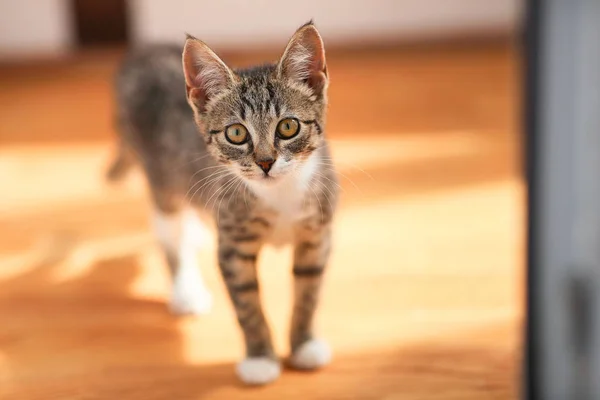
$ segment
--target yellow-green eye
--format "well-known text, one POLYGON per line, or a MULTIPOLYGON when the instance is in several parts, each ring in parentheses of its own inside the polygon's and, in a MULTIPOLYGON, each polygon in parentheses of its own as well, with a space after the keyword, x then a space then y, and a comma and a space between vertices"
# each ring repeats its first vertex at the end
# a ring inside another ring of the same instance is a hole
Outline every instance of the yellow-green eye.
POLYGON ((284 139, 288 139, 293 137, 299 132, 300 126, 298 120, 294 118, 288 118, 279 122, 277 128, 277 132, 280 137, 284 139))
POLYGON ((239 124, 235 124, 228 127, 227 128, 225 133, 226 139, 230 142, 234 144, 242 144, 246 142, 248 137, 248 131, 243 125, 239 124))

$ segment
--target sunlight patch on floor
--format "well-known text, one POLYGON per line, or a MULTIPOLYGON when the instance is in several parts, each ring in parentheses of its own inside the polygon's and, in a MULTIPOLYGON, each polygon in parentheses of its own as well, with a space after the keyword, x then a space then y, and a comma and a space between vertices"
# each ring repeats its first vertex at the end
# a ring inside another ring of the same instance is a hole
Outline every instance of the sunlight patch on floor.
POLYGON ((343 170, 352 170, 354 165, 363 168, 375 168, 391 164, 421 160, 436 160, 440 158, 469 156, 478 152, 489 142, 484 139, 487 132, 462 132, 431 133, 427 132, 417 133, 404 133, 400 135, 394 132, 369 132, 367 137, 355 137, 346 140, 334 138, 330 140, 334 162, 339 162, 338 167, 343 170))

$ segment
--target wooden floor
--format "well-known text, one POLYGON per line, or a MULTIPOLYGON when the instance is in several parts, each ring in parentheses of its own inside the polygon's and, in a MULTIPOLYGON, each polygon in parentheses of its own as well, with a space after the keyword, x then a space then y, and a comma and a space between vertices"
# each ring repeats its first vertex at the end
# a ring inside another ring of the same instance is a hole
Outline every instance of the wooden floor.
MULTIPOLYGON (((165 310, 168 277, 147 225, 148 205, 142 178, 137 173, 121 186, 110 187, 101 180, 112 146, 110 79, 117 57, 112 52, 86 54, 67 63, 0 67, 0 399, 345 399, 494 400, 517 399, 522 315, 523 222, 523 190, 519 161, 517 61, 515 51, 503 45, 413 48, 355 52, 330 52, 331 102, 328 130, 343 177, 343 205, 337 217, 335 248, 319 316, 320 333, 331 341, 336 356, 331 366, 317 373, 284 372, 280 380, 269 387, 245 388, 237 382, 232 368, 241 353, 241 338, 215 266, 214 243, 200 254, 201 266, 217 301, 212 315, 196 319, 174 319, 165 310)), ((280 351, 284 354, 290 303, 290 252, 267 249, 261 259, 265 305, 280 351)), ((243 63, 251 59, 230 57, 243 63)))

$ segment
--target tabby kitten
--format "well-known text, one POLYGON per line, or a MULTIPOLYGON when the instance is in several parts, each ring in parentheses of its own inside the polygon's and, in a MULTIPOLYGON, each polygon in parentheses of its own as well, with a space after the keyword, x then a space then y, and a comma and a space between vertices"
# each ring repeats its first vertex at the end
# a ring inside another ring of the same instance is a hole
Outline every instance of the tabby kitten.
POLYGON ((173 313, 184 314, 208 312, 212 299, 202 280, 195 259, 197 233, 192 223, 194 215, 211 216, 217 226, 219 266, 244 335, 246 350, 245 359, 237 365, 237 375, 247 384, 263 384, 279 378, 281 366, 273 348, 269 328, 261 307, 257 274, 257 255, 264 244, 293 244, 294 301, 290 338, 291 351, 290 366, 302 369, 314 369, 329 363, 331 356, 329 345, 314 336, 313 321, 323 275, 330 251, 332 218, 337 198, 337 181, 331 162, 324 132, 328 79, 323 42, 315 26, 310 21, 296 31, 278 63, 237 70, 231 69, 203 42, 188 35, 183 52, 179 48, 160 46, 130 55, 124 62, 117 76, 118 125, 122 140, 121 153, 108 176, 118 178, 130 164, 132 153, 142 166, 148 181, 155 208, 154 223, 156 233, 165 253, 173 278, 170 306, 173 313))

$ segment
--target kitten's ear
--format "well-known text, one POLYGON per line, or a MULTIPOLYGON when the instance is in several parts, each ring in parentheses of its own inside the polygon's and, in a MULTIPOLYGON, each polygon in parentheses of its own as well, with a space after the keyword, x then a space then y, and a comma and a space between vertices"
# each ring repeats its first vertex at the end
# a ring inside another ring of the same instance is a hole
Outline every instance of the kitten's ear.
POLYGON ((187 96, 190 103, 197 107, 199 112, 204 112, 207 103, 217 94, 231 86, 235 80, 235 75, 226 65, 206 44, 199 40, 188 35, 183 52, 183 67, 185 76, 187 96))
POLYGON ((312 89, 314 94, 320 94, 327 88, 328 78, 323 41, 312 21, 311 21, 299 28, 289 42, 279 63, 278 70, 280 76, 307 84, 312 89))

